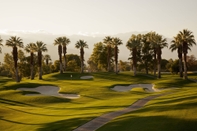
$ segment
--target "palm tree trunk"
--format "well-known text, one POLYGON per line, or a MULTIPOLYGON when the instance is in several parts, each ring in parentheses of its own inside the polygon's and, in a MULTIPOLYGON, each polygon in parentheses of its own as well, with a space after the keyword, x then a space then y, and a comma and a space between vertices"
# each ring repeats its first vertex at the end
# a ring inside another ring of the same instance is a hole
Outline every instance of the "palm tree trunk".
POLYGON ((16 77, 16 82, 20 82, 19 76, 18 73, 18 69, 19 68, 15 67, 15 71, 16 75, 15 73, 16 77))
POLYGON ((13 48, 13 53, 12 51, 14 63, 15 70, 16 82, 20 82, 18 72, 17 62, 18 58, 18 53, 17 48, 15 45, 13 48))
POLYGON ((39 80, 43 79, 42 78, 42 66, 40 66, 39 69, 39 80))
POLYGON ((43 79, 42 78, 42 52, 40 51, 38 51, 38 61, 39 75, 39 80, 43 79))
POLYGON ((157 64, 156 57, 156 49, 154 49, 154 76, 156 76, 156 62, 157 64))
POLYGON ((66 71, 66 55, 64 53, 64 71, 66 71))
POLYGON ((182 79, 183 76, 183 71, 182 62, 182 58, 180 59, 179 57, 179 73, 181 74, 179 74, 182 79))
POLYGON ((118 66, 117 68, 118 64, 118 49, 117 44, 114 49, 115 61, 115 71, 117 75, 118 73, 118 66))
POLYGON ((186 58, 187 60, 187 55, 188 54, 184 53, 184 78, 185 80, 188 79, 187 74, 187 63, 186 58))
POLYGON ((146 60, 145 62, 145 67, 146 73, 148 76, 148 65, 146 60))
POLYGON ((30 54, 30 58, 31 72, 31 80, 35 79, 34 78, 34 53, 32 51, 30 54))
POLYGON ((111 47, 112 46, 108 45, 108 72, 110 72, 110 67, 111 69, 110 65, 111 55, 111 47))
POLYGON ((136 57, 137 49, 135 48, 134 47, 132 52, 133 60, 133 66, 134 76, 136 76, 137 72, 136 74, 137 70, 136 68, 137 64, 137 60, 136 57))
POLYGON ((161 58, 162 60, 161 56, 162 52, 161 53, 161 49, 160 45, 157 49, 157 53, 158 65, 158 78, 161 78, 161 58))
POLYGON ((161 65, 159 61, 158 64, 158 78, 161 78, 161 65))
POLYGON ((63 71, 62 60, 62 56, 60 54, 59 58, 60 64, 60 72, 62 75, 63 71))
POLYGON ((35 66, 31 65, 31 80, 35 79, 34 78, 34 67, 35 66))
POLYGON ((80 51, 81 63, 81 73, 83 73, 84 60, 84 50, 81 46, 80 51))

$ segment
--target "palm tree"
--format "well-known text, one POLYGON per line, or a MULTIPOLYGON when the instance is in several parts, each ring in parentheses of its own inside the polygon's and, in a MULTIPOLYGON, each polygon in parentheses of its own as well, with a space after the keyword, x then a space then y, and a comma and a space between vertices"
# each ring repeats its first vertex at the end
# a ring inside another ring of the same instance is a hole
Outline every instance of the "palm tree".
POLYGON ((3 46, 2 41, 3 43, 3 38, 2 40, 0 36, 0 53, 2 53, 2 49, 1 46, 3 46))
POLYGON ((44 52, 48 51, 46 47, 46 43, 45 45, 42 41, 37 41, 35 45, 35 50, 37 51, 38 55, 38 60, 39 74, 39 79, 42 79, 42 52, 44 52))
POLYGON ((12 55, 13 55, 14 65, 16 78, 16 82, 20 82, 20 79, 18 73, 17 60, 18 62, 18 51, 17 47, 22 48, 23 48, 23 43, 21 38, 20 37, 12 36, 11 37, 11 38, 6 41, 6 46, 11 47, 13 48, 12 55))
POLYGON ((157 54, 157 48, 156 50, 157 46, 156 48, 157 45, 154 40, 154 38, 158 35, 154 32, 150 32, 148 39, 148 40, 150 43, 151 48, 153 52, 153 60, 154 72, 154 76, 156 76, 156 72, 157 60, 157 56, 156 58, 157 54))
POLYGON ((26 45, 25 50, 27 53, 30 53, 30 58, 31 72, 31 78, 29 79, 33 80, 34 78, 34 52, 36 51, 35 48, 35 43, 30 43, 26 45))
POLYGON ((50 60, 51 60, 51 59, 50 55, 46 54, 45 56, 44 54, 44 60, 46 60, 46 65, 48 65, 50 60))
POLYGON ((176 50, 177 50, 179 61, 179 72, 180 74, 179 73, 180 77, 183 77, 183 70, 182 63, 183 65, 182 60, 182 51, 183 53, 182 45, 179 38, 178 39, 178 35, 175 37, 174 38, 171 42, 172 43, 170 47, 170 48, 172 52, 176 50))
POLYGON ((157 58, 158 72, 158 78, 161 78, 161 60, 162 58, 161 59, 162 52, 162 48, 169 46, 167 45, 169 44, 165 41, 167 41, 166 38, 162 38, 162 36, 157 34, 156 34, 153 39, 155 45, 154 46, 156 50, 157 58))
POLYGON ((58 45, 58 51, 60 64, 60 73, 63 73, 62 58, 62 40, 63 42, 62 37, 59 37, 54 40, 54 45, 58 45))
POLYGON ((66 67, 67 63, 66 60, 67 46, 70 42, 70 39, 66 37, 62 37, 63 53, 64 57, 64 71, 66 71, 66 67))
POLYGON ((150 34, 151 33, 146 33, 148 34, 142 35, 142 40, 141 51, 142 53, 141 60, 145 67, 146 73, 147 75, 148 73, 148 66, 152 59, 152 57, 151 44, 149 40, 150 34))
POLYGON ((117 75, 118 73, 118 68, 117 70, 118 60, 118 52, 119 54, 118 50, 118 46, 122 44, 123 44, 121 39, 120 39, 116 37, 114 38, 113 39, 113 45, 115 46, 114 50, 115 60, 115 71, 117 75))
POLYGON ((88 48, 87 42, 83 40, 80 40, 76 42, 75 47, 78 49, 80 49, 80 53, 81 65, 81 73, 83 73, 84 59, 84 48, 88 48))
POLYGON ((183 29, 185 30, 179 32, 178 37, 178 38, 182 45, 182 50, 184 57, 184 79, 188 79, 187 74, 187 56, 188 50, 189 50, 191 46, 196 45, 196 43, 194 37, 194 36, 191 31, 190 31, 186 29, 183 29))
POLYGON ((108 66, 108 72, 110 72, 111 65, 110 67, 111 63, 111 52, 112 38, 110 36, 106 36, 103 40, 103 44, 104 42, 107 46, 107 48, 108 52, 107 50, 108 54, 107 60, 108 66))
POLYGON ((136 76, 137 66, 137 53, 139 50, 138 49, 140 48, 141 44, 141 35, 140 34, 136 35, 133 34, 127 42, 126 46, 132 53, 133 66, 134 76, 136 76))

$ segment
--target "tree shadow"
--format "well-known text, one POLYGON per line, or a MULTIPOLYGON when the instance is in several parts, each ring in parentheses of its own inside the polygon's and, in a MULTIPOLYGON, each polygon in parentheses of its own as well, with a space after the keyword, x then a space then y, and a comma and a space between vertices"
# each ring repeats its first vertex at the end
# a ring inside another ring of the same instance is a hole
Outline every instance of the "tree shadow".
POLYGON ((62 120, 49 123, 43 124, 39 129, 38 127, 37 131, 71 131, 79 126, 84 124, 94 118, 95 117, 87 117, 83 118, 80 117, 76 118, 66 120, 62 120))
POLYGON ((182 119, 180 118, 176 118, 165 116, 136 116, 131 114, 131 115, 123 117, 118 118, 111 122, 98 129, 97 131, 137 131, 195 131, 197 128, 197 119, 193 120, 182 119))

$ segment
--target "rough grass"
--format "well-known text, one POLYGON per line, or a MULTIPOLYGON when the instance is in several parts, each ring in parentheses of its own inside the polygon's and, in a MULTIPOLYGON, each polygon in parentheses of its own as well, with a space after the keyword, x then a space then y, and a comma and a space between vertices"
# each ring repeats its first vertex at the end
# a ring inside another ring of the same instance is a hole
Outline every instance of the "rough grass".
POLYGON ((132 129, 137 130, 142 121, 146 126, 140 126, 139 130, 147 130, 148 127, 151 130, 157 130, 163 127, 166 130, 170 129, 173 127, 166 126, 169 122, 174 123, 174 126, 178 125, 180 119, 184 119, 181 124, 185 123, 186 126, 197 127, 197 126, 191 126, 193 121, 196 122, 197 115, 193 114, 196 109, 196 94, 191 92, 196 92, 194 82, 182 80, 177 76, 167 75, 163 75, 162 79, 159 80, 154 78, 140 75, 133 77, 130 71, 125 73, 121 73, 117 75, 113 73, 96 73, 90 74, 68 73, 61 74, 56 73, 43 76, 43 80, 24 80, 20 83, 16 83, 10 79, 0 77, 0 129, 3 131, 11 131, 15 130, 20 131, 32 130, 41 131, 70 131, 92 119, 101 115, 101 114, 118 110, 128 106, 137 100, 144 97, 156 94, 154 93, 147 93, 140 89, 135 89, 128 92, 116 92, 109 89, 117 85, 125 85, 143 83, 151 83, 155 84, 157 88, 179 87, 179 90, 174 90, 176 93, 163 97, 155 99, 149 103, 143 108, 132 113, 129 113, 119 117, 100 129, 99 130, 127 131, 132 129), (37 87, 43 85, 51 85, 61 87, 60 93, 76 93, 81 95, 81 98, 72 100, 58 97, 48 96, 25 96, 26 91, 20 91, 15 89, 24 87, 29 88, 37 87), (85 80, 80 80, 80 76, 93 75, 95 79, 85 80), (162 123, 156 127, 148 126, 151 125, 158 124, 162 123), (191 107, 187 111, 186 107, 191 107), (191 125, 189 124, 191 120, 191 125))

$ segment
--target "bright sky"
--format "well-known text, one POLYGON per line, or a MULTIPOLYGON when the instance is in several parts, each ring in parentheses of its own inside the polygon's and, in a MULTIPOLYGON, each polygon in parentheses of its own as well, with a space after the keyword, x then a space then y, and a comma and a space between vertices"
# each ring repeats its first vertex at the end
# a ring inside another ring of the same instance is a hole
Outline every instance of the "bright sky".
POLYGON ((172 37, 176 35, 180 30, 187 29, 191 30, 197 38, 197 0, 0 0, 0 31, 9 30, 23 30, 27 31, 38 30, 44 30, 48 32, 60 34, 68 34, 66 35, 76 34, 80 32, 96 33, 97 32, 102 33, 113 34, 129 32, 134 31, 154 31, 167 37, 172 37))

